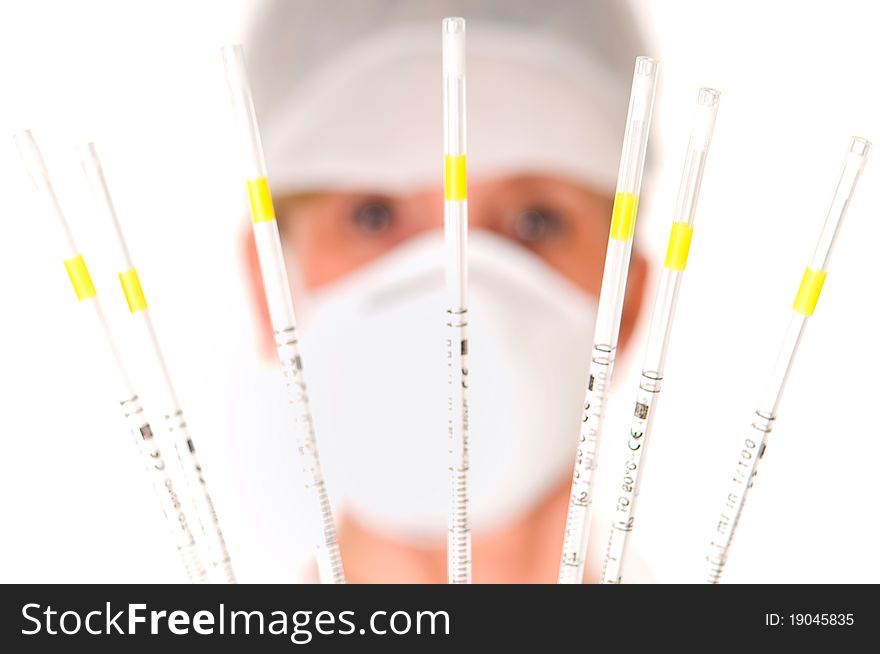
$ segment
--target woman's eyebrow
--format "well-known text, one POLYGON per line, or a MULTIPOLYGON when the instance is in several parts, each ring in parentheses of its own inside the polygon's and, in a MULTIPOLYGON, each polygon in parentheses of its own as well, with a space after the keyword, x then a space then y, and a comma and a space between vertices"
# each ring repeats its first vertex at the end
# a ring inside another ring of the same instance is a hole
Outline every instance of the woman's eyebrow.
POLYGON ((286 194, 276 198, 276 201, 279 205, 289 207, 295 207, 320 197, 327 194, 326 193, 318 192, 302 192, 304 193, 286 194))

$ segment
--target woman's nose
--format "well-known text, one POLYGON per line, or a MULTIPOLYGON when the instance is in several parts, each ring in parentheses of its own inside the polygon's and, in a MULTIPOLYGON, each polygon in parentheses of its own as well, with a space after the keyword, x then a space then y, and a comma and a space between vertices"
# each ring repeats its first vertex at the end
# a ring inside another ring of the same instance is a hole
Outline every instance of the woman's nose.
MULTIPOLYGON (((442 228, 444 223, 444 195, 441 189, 434 191, 424 192, 409 198, 407 213, 411 215, 421 215, 425 218, 422 224, 422 230, 442 228)), ((473 198, 474 185, 468 189, 468 224, 471 229, 487 229, 491 226, 489 213, 486 209, 486 203, 479 198, 473 198)), ((476 187, 478 191, 481 187, 476 187)))

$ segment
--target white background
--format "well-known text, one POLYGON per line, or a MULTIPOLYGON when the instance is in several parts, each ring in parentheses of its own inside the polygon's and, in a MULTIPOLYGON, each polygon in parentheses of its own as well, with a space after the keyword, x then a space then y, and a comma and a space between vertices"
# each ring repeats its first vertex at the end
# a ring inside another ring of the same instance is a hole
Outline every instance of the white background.
MULTIPOLYGON (((239 172, 227 130, 229 113, 218 48, 243 36, 254 3, 182 2, 8 2, 0 10, 0 212, 4 228, 0 243, 0 409, 3 469, 0 479, 0 581, 180 581, 184 578, 95 354, 97 343, 73 298, 59 258, 57 227, 35 208, 33 191, 8 137, 17 129, 34 127, 110 318, 125 343, 128 316, 117 290, 107 227, 94 219, 73 147, 97 140, 176 385, 191 426, 241 581, 293 581, 307 547, 296 507, 301 498, 288 472, 294 455, 290 438, 263 426, 281 415, 282 396, 272 370, 258 365, 254 326, 239 263, 240 233, 246 228, 239 172)), ((877 17, 868 2, 640 2, 662 64, 654 133, 662 158, 642 197, 638 237, 656 263, 664 250, 696 91, 701 84, 721 88, 723 97, 670 351, 663 395, 633 541, 659 582, 702 581, 707 539, 755 402, 790 316, 790 304, 819 232, 850 135, 880 139, 877 17)), ((878 490, 872 467, 880 454, 874 369, 879 365, 876 251, 880 238, 880 153, 870 161, 842 231, 818 310, 810 323, 724 578, 730 582, 880 582, 878 490)), ((606 434, 597 509, 604 515, 635 388, 638 356, 631 353, 618 369, 606 434)))

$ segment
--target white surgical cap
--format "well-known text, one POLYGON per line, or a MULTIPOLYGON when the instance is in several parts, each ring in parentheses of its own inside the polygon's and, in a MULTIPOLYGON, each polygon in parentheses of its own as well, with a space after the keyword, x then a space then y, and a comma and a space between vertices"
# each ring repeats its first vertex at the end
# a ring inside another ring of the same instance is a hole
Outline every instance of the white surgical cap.
POLYGON ((340 189, 395 193, 438 186, 442 177, 442 139, 441 18, 458 14, 467 18, 467 119, 469 179, 478 180, 513 174, 558 174, 602 192, 613 192, 635 56, 646 53, 627 3, 611 0, 270 0, 257 20, 248 50, 249 68, 272 188, 277 193, 340 189))

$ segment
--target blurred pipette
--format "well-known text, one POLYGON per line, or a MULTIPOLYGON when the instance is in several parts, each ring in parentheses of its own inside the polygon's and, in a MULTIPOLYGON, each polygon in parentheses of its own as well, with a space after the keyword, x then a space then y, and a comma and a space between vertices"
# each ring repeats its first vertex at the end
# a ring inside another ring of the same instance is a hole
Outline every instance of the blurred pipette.
POLYGON ((181 478, 186 487, 193 506, 193 514, 198 528, 197 543, 204 550, 203 557, 208 564, 210 580, 222 583, 235 583, 235 576, 216 513, 201 467, 160 346, 137 271, 132 261, 95 146, 91 143, 78 148, 83 168, 92 188, 98 210, 113 227, 118 276, 133 322, 146 351, 150 354, 160 373, 162 408, 171 445, 176 457, 181 478))
POLYGON ((307 490, 311 498, 309 509, 320 535, 316 537, 314 551, 322 583, 344 583, 344 572, 337 542, 335 525, 320 463, 299 348, 292 296, 273 204, 267 180, 267 172, 242 49, 238 44, 222 47, 222 55, 231 98, 236 131, 240 144, 251 211, 252 225, 268 310, 290 403, 297 415, 295 427, 297 448, 307 490))
POLYGON ((864 168, 871 146, 870 142, 862 138, 852 137, 842 171, 817 245, 804 274, 793 304, 790 322, 774 367, 753 419, 750 431, 743 441, 718 520, 715 525, 707 559, 709 564, 708 583, 718 583, 727 560, 734 533, 741 517, 746 498, 756 475, 758 462, 764 455, 767 437, 773 427, 781 397, 806 325, 816 306, 826 277, 826 270, 834 243, 856 185, 864 168))
POLYGON ((559 583, 582 583, 590 528, 594 479, 606 405, 615 359, 632 247, 633 236, 651 121, 658 62, 645 56, 636 58, 635 68, 621 158, 596 322, 582 423, 575 463, 559 573, 559 583))

